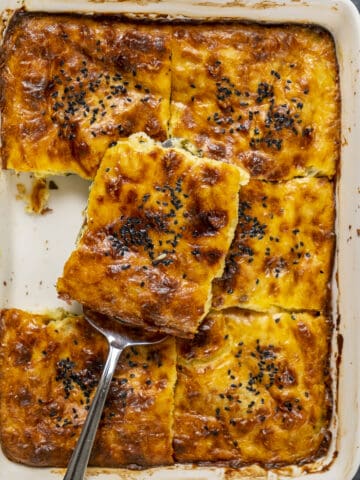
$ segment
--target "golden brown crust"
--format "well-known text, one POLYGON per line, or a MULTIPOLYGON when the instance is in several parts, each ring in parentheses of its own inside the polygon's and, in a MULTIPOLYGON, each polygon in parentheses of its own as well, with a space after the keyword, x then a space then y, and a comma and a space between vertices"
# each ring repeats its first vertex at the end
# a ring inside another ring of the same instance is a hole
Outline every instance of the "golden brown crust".
MULTIPOLYGON (((239 223, 222 279, 214 281, 213 307, 220 310, 207 316, 193 342, 178 341, 176 407, 173 413, 176 352, 172 340, 148 355, 149 350, 138 349, 122 362, 116 375, 90 463, 103 467, 169 465, 174 462, 223 463, 236 467, 255 462, 267 467, 312 461, 327 451, 331 435, 328 429, 332 403, 329 372, 331 321, 313 313, 269 313, 275 307, 327 311, 334 241, 334 183, 310 176, 335 176, 340 146, 340 106, 337 64, 333 39, 323 29, 290 25, 273 26, 232 24, 177 25, 141 24, 106 17, 98 18, 70 15, 18 14, 7 31, 1 62, 2 154, 4 167, 40 173, 71 172, 93 179, 104 151, 119 138, 141 130, 162 141, 168 134, 189 139, 209 157, 245 167, 253 179, 240 195, 239 223), (228 307, 250 308, 268 313, 247 312, 228 307), (173 418, 175 422, 174 456, 171 448, 173 418)), ((141 245, 133 245, 129 262, 118 232, 134 227, 135 210, 149 206, 148 189, 132 188, 134 171, 122 172, 121 181, 104 167, 98 174, 103 186, 95 185, 90 198, 88 223, 78 249, 73 254, 57 287, 65 300, 73 297, 105 313, 125 315, 129 321, 150 327, 157 323, 165 330, 185 336, 193 334, 206 309, 204 299, 209 299, 210 283, 227 249, 223 240, 210 247, 210 255, 198 255, 199 244, 213 239, 213 232, 233 222, 228 187, 216 193, 221 210, 192 206, 187 239, 196 243, 185 279, 179 276, 178 263, 165 265, 172 255, 158 247, 147 265, 135 257, 141 245), (114 215, 119 199, 126 199, 126 218, 114 215), (150 287, 150 300, 142 289, 150 287)), ((74 446, 106 354, 106 343, 79 318, 52 319, 15 310, 5 310, 0 317, 0 439, 5 454, 14 461, 36 466, 65 466, 74 446)), ((161 174, 174 190, 162 191, 161 203, 177 202, 176 161, 171 155, 161 165, 161 174)), ((173 234, 161 239, 163 217, 150 212, 151 240, 178 243, 173 234)), ((143 162, 137 179, 148 178, 149 163, 143 162)), ((143 227, 134 228, 144 242, 143 227)), ((199 190, 196 181, 191 188, 196 194, 199 190)), ((208 182, 214 181, 214 175, 206 175, 208 182)))
POLYGON ((57 287, 61 297, 74 299, 96 311, 112 316, 116 316, 129 323, 147 328, 153 328, 179 336, 190 337, 194 335, 200 323, 210 308, 212 279, 222 275, 226 255, 234 235, 237 219, 238 192, 241 180, 247 180, 247 175, 231 165, 194 156, 183 149, 171 147, 165 148, 140 133, 108 150, 104 157, 90 193, 86 225, 78 246, 65 265, 63 276, 59 279, 57 287))
MULTIPOLYGON (((66 466, 78 437, 107 354, 106 340, 85 322, 83 318, 64 315, 37 315, 15 310, 2 310, 0 320, 0 438, 3 451, 11 460, 33 466, 47 466, 62 467, 66 466)), ((172 464, 172 415, 173 395, 176 373, 175 364, 176 354, 174 340, 170 339, 158 346, 128 349, 124 352, 112 383, 90 461, 91 465, 106 467, 128 466, 137 468, 172 464)))
POLYGON ((107 146, 117 139, 141 130, 160 140, 166 138, 168 121, 171 136, 188 138, 212 158, 224 160, 245 166, 253 177, 275 180, 315 174, 333 176, 339 156, 340 134, 340 108, 337 65, 333 39, 322 29, 297 26, 267 26, 235 24, 186 25, 182 26, 130 23, 109 17, 98 19, 79 16, 25 14, 17 14, 7 33, 2 54, 2 154, 4 167, 43 173, 74 172, 91 179, 107 146))
POLYGON ((213 291, 213 306, 217 309, 239 306, 264 312, 274 306, 292 310, 317 310, 326 311, 328 306, 335 236, 334 231, 334 217, 335 213, 334 184, 325 178, 294 179, 283 183, 269 183, 257 180, 252 180, 240 190, 239 221, 232 246, 227 256, 225 270, 222 279, 215 280, 213 291))
POLYGON ((308 313, 290 313, 263 314, 234 310, 210 313, 193 342, 178 340, 178 376, 175 394, 174 448, 176 462, 228 462, 235 466, 256 462, 266 466, 305 462, 317 457, 329 443, 331 436, 328 430, 331 411, 328 362, 331 331, 331 322, 323 316, 315 316, 308 313))
POLYGON ((1 87, 2 93, 2 157, 4 167, 22 171, 34 171, 42 174, 51 173, 76 173, 86 178, 93 178, 103 153, 113 141, 139 131, 144 131, 156 139, 163 140, 167 137, 167 125, 169 117, 170 85, 170 27, 156 24, 127 23, 112 17, 105 17, 100 20, 84 16, 21 14, 15 16, 5 38, 2 59, 1 87))
POLYGON ((288 179, 297 176, 317 175, 331 176, 335 174, 340 145, 340 108, 337 64, 333 39, 322 29, 290 25, 280 26, 204 24, 174 28, 172 46, 172 89, 170 134, 189 139, 209 157, 228 161, 246 167, 254 178, 273 180, 288 179))

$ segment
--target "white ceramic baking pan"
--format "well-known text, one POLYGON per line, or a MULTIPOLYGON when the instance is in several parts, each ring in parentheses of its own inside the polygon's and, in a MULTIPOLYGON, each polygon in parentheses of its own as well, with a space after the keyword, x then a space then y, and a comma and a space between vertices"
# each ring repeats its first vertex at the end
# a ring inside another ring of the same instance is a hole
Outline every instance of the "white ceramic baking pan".
MULTIPOLYGON (((89 475, 95 474, 99 480, 128 479, 144 480, 215 479, 256 479, 279 480, 289 478, 308 480, 352 480, 360 461, 360 350, 358 346, 360 337, 360 187, 360 18, 351 0, 275 0, 271 1, 237 0, 162 0, 129 2, 120 0, 107 1, 99 0, 30 0, 21 5, 18 0, 0 0, 0 10, 3 14, 4 26, 11 12, 23 6, 28 10, 39 11, 103 12, 153 16, 221 19, 225 18, 275 23, 289 22, 318 24, 328 29, 335 37, 340 73, 342 104, 342 139, 341 166, 337 191, 337 249, 334 276, 334 318, 340 318, 338 331, 334 338, 333 359, 334 390, 337 396, 336 409, 333 420, 333 442, 328 456, 315 464, 302 468, 289 468, 266 472, 255 466, 233 471, 220 468, 205 468, 186 466, 148 470, 143 472, 90 470, 89 475), (337 350, 337 334, 342 335, 344 341, 339 375, 336 370, 337 350)), ((89 183, 74 176, 55 178, 59 189, 51 192, 50 205, 52 212, 41 217, 25 214, 24 203, 16 199, 17 184, 29 182, 29 176, 2 172, 0 176, 0 306, 21 308, 37 311, 64 305, 57 299, 54 284, 74 243, 86 203, 89 183)), ((12 463, 0 452, 0 480, 24 480, 61 479, 64 472, 59 470, 29 468, 12 463)))

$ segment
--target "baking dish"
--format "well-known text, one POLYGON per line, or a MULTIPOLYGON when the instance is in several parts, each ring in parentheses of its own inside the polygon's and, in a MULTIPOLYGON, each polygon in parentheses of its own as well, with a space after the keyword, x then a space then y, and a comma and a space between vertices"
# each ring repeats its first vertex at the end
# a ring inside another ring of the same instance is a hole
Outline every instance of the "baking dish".
MULTIPOLYGON (((338 377, 336 371, 340 354, 338 347, 338 338, 334 335, 333 364, 334 390, 338 379, 337 413, 334 417, 332 447, 327 457, 313 465, 266 472, 254 466, 235 471, 213 468, 179 466, 169 469, 162 468, 141 472, 116 471, 112 472, 94 471, 100 478, 167 479, 257 478, 280 479, 290 476, 296 478, 350 480, 360 462, 360 444, 358 395, 360 378, 358 366, 357 340, 360 316, 360 301, 355 291, 360 275, 359 256, 360 223, 357 218, 360 207, 360 170, 356 163, 359 149, 359 112, 360 24, 357 11, 349 0, 329 1, 234 1, 153 1, 125 2, 79 1, 75 4, 66 0, 47 3, 36 0, 25 2, 26 9, 36 11, 54 11, 124 13, 130 15, 145 15, 153 18, 176 17, 208 19, 233 19, 275 23, 292 22, 317 24, 329 29, 335 38, 339 63, 342 100, 342 159, 339 173, 337 207, 337 251, 333 285, 334 315, 339 317, 339 333, 344 342, 338 377)), ((0 227, 1 278, 0 295, 2 307, 19 307, 30 310, 39 311, 61 305, 56 296, 53 284, 73 246, 87 198, 88 183, 76 177, 53 178, 60 189, 51 192, 50 207, 54 210, 49 215, 34 217, 25 214, 23 203, 15 201, 18 184, 26 184, 30 179, 25 175, 17 176, 5 171, 0 178, 0 210, 2 221, 0 227)), ((0 479, 61 478, 62 472, 47 469, 37 470, 13 464, 0 455, 0 479)), ((10 11, 20 7, 17 1, 1 2, 5 23, 10 11)))

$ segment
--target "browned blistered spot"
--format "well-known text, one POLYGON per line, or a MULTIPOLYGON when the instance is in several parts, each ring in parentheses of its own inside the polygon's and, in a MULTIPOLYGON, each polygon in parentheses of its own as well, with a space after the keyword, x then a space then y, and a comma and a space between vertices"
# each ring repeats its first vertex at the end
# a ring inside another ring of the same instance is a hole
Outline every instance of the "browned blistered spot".
POLYGON ((31 359, 32 354, 31 353, 31 347, 29 344, 28 346, 21 342, 17 342, 15 345, 15 353, 14 351, 15 359, 14 364, 17 365, 23 365, 29 362, 31 359))
POLYGON ((266 61, 272 58, 272 57, 279 49, 283 49, 286 41, 286 37, 283 39, 275 37, 269 37, 265 35, 261 35, 257 33, 256 35, 250 34, 250 42, 251 46, 249 50, 252 54, 255 61, 266 61))
POLYGON ((118 200, 121 192, 123 180, 121 176, 118 176, 114 177, 108 178, 105 184, 106 191, 109 196, 114 200, 118 200))
POLYGON ((259 176, 266 175, 273 167, 273 159, 267 155, 261 152, 255 151, 246 151, 248 152, 243 152, 238 155, 239 160, 240 160, 244 167, 248 169, 252 176, 259 176))
POLYGON ((51 354, 55 352, 56 351, 58 347, 58 343, 50 340, 50 341, 47 342, 46 349, 47 354, 51 354))
POLYGON ((252 53, 255 61, 258 62, 260 62, 268 60, 269 57, 271 57, 271 53, 265 50, 261 50, 259 51, 255 51, 252 53))
POLYGON ((301 142, 300 143, 301 147, 307 148, 314 140, 315 136, 315 131, 313 127, 309 126, 305 127, 302 130, 301 142))
POLYGON ((72 140, 74 141, 70 141, 70 144, 71 152, 74 158, 79 161, 80 160, 90 154, 90 148, 88 144, 84 141, 78 140, 72 140))
POLYGON ((30 406, 33 401, 31 392, 25 387, 20 387, 17 393, 15 394, 17 398, 18 402, 21 407, 30 406))
POLYGON ((222 75, 222 67, 220 62, 218 62, 214 59, 210 59, 206 66, 206 69, 210 77, 214 79, 220 79, 222 75))
POLYGON ((204 183, 210 185, 214 185, 220 181, 221 181, 222 177, 221 172, 216 168, 211 168, 207 166, 204 166, 202 174, 202 178, 204 183))
POLYGON ((269 296, 273 296, 275 297, 279 292, 280 287, 279 286, 279 282, 275 281, 277 280, 272 280, 274 281, 269 282, 268 288, 268 292, 269 296))
POLYGON ((151 115, 147 120, 144 129, 145 133, 149 135, 151 137, 157 139, 155 140, 164 141, 167 137, 166 132, 165 132, 160 123, 160 122, 155 116, 151 115))
POLYGON ((307 345, 308 346, 313 346, 315 341, 313 333, 311 332, 306 324, 300 321, 299 321, 295 330, 295 334, 298 339, 302 341, 302 343, 307 345))
MULTIPOLYGON (((198 316, 202 316, 204 313, 204 305, 201 303, 195 302, 191 300, 189 295, 183 294, 185 295, 181 295, 181 299, 174 309, 174 317, 184 319, 184 323, 187 318, 191 318, 195 314, 198 316)), ((179 284, 179 289, 174 292, 174 296, 181 292, 179 284)), ((193 335, 190 336, 193 337, 193 335)))
POLYGON ((209 157, 213 158, 217 160, 221 160, 225 159, 226 155, 226 150, 225 145, 221 144, 218 144, 209 142, 207 145, 207 149, 208 151, 209 157))
POLYGON ((188 445, 187 441, 184 442, 181 438, 177 437, 173 439, 173 443, 174 453, 176 455, 180 455, 184 453, 186 454, 188 449, 188 445))
POLYGON ((47 89, 48 85, 48 81, 45 75, 42 75, 35 72, 29 72, 22 80, 22 85, 24 93, 24 100, 32 102, 33 100, 37 101, 44 100, 46 94, 51 93, 47 89))
MULTIPOLYGON (((38 120, 31 122, 33 123, 28 122, 19 126, 20 135, 26 139, 30 139, 31 141, 36 142, 40 140, 48 131, 48 125, 41 119, 36 119, 38 120)), ((9 135, 11 131, 9 128, 9 135)), ((38 109, 37 105, 35 108, 38 109)))
POLYGON ((178 341, 178 346, 181 356, 188 360, 193 358, 208 357, 212 356, 223 344, 223 334, 221 326, 218 323, 219 318, 208 316, 200 326, 198 332, 192 340, 182 340, 178 341))
POLYGON ((150 279, 149 283, 149 287, 152 292, 160 296, 167 296, 176 293, 179 287, 179 280, 170 277, 165 275, 157 276, 156 280, 150 279))
POLYGON ((197 125, 194 118, 193 114, 190 108, 185 108, 185 109, 182 116, 182 121, 184 125, 187 129, 192 129, 196 127, 197 125))
MULTIPOLYGON (((53 462, 56 464, 58 456, 57 448, 53 445, 49 444, 37 444, 34 448, 33 452, 29 452, 30 458, 29 456, 29 461, 31 465, 39 467, 44 467, 48 465, 53 462)), ((64 453, 65 459, 68 460, 70 459, 71 451, 64 453)), ((45 435, 49 432, 45 431, 45 435)))
POLYGON ((130 51, 140 51, 146 53, 154 51, 164 53, 166 49, 165 48, 164 40, 161 36, 157 35, 150 34, 142 32, 131 31, 125 34, 122 39, 123 44, 127 46, 130 51))
POLYGON ((228 215, 226 211, 218 209, 219 210, 200 211, 193 215, 191 215, 192 219, 192 237, 202 237, 213 236, 222 228, 228 223, 228 215))
POLYGON ((132 69, 132 64, 131 60, 135 61, 135 58, 132 58, 131 54, 128 52, 124 51, 117 55, 114 55, 113 60, 117 70, 118 70, 124 73, 125 72, 129 73, 132 69))
POLYGON ((296 372, 287 365, 284 365, 281 369, 281 371, 277 374, 276 379, 276 384, 282 386, 287 387, 295 385, 297 385, 297 377, 296 372))
MULTIPOLYGON (((222 296, 216 296, 214 293, 212 304, 213 307, 218 309, 224 304, 224 300, 222 296)), ((223 282, 216 279, 215 278, 214 282, 218 287, 220 291, 223 290, 222 284, 223 282)))
POLYGON ((313 191, 309 189, 307 189, 303 191, 303 199, 310 203, 314 203, 317 202, 319 196, 317 191, 313 191))
POLYGON ((221 258, 223 254, 224 253, 220 250, 216 249, 212 249, 205 251, 203 250, 201 253, 202 257, 205 258, 206 262, 211 266, 216 264, 221 258))
MULTIPOLYGON (((155 401, 155 397, 149 394, 147 395, 142 392, 139 394, 135 393, 134 391, 130 389, 126 399, 127 407, 132 409, 137 412, 140 411, 148 410, 154 405, 155 401)), ((158 427, 154 426, 155 430, 158 427)))
MULTIPOLYGON (((305 271, 303 267, 302 267, 301 264, 297 265, 296 264, 296 268, 293 268, 292 271, 293 277, 295 284, 296 284, 302 280, 305 273, 305 271)), ((310 278, 308 280, 310 286, 312 283, 312 279, 310 278)))
POLYGON ((146 302, 140 305, 141 311, 141 315, 144 322, 149 324, 152 325, 156 322, 162 322, 161 307, 158 302, 146 302))
POLYGON ((288 430, 294 429, 299 427, 304 421, 304 415, 300 409, 296 408, 296 402, 291 398, 284 401, 279 402, 277 406, 277 412, 274 417, 280 417, 280 421, 278 420, 282 428, 288 430))
MULTIPOLYGON (((89 249, 81 249, 78 251, 79 265, 82 261, 87 262, 89 257, 90 256, 97 259, 103 258, 104 254, 104 248, 105 232, 100 230, 101 231, 86 231, 82 238, 83 244, 89 247, 89 249)), ((80 267, 74 263, 71 268, 71 275, 74 277, 78 276, 80 267)))
POLYGON ((274 431, 270 428, 265 428, 260 430, 257 436, 257 440, 265 446, 266 448, 270 449, 272 448, 274 431))
POLYGON ((148 152, 147 151, 147 155, 154 161, 157 161, 160 156, 158 151, 156 150, 152 150, 148 152))
POLYGON ((121 127, 118 126, 117 128, 113 125, 107 125, 106 128, 109 134, 115 134, 116 136, 121 135, 121 137, 126 137, 131 135, 134 131, 136 124, 136 109, 135 111, 131 111, 127 113, 127 118, 121 120, 121 127))
POLYGON ((247 419, 241 418, 243 419, 238 419, 236 422, 236 429, 239 433, 244 434, 248 433, 249 432, 254 428, 256 421, 256 419, 255 418, 251 418, 247 419))
POLYGON ((265 257, 264 262, 264 266, 263 268, 266 274, 269 274, 276 275, 276 273, 281 274, 287 271, 288 267, 287 263, 284 259, 283 257, 273 256, 268 256, 270 257, 265 257))
POLYGON ((162 166, 166 173, 169 179, 170 178, 171 178, 178 169, 182 162, 181 158, 178 155, 175 150, 171 150, 167 152, 166 152, 162 159, 162 166))
POLYGON ((138 195, 137 191, 132 189, 128 191, 126 198, 126 202, 128 205, 132 205, 133 204, 137 201, 138 195))
POLYGON ((295 153, 293 156, 293 158, 294 166, 298 168, 304 168, 306 163, 306 157, 305 157, 300 153, 295 153))
MULTIPOLYGON (((226 259, 225 267, 222 278, 219 280, 215 280, 215 282, 219 282, 223 283, 225 287, 229 287, 228 288, 233 286, 235 282, 234 281, 240 269, 240 267, 238 263, 231 256, 226 259)), ((239 244, 240 246, 240 241, 239 244)))
POLYGON ((174 38, 179 39, 179 40, 185 38, 187 36, 188 32, 186 29, 182 28, 176 28, 173 34, 174 38))

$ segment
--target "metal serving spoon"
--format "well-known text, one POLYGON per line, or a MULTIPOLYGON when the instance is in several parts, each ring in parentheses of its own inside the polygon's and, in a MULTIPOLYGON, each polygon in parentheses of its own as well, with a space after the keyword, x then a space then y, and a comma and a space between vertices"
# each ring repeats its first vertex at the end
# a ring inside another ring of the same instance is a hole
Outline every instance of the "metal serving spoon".
POLYGON ((68 465, 64 480, 83 480, 91 452, 100 419, 115 369, 122 352, 125 348, 131 346, 150 345, 157 344, 165 340, 167 336, 151 336, 147 333, 139 329, 132 328, 122 323, 119 320, 96 313, 84 308, 84 318, 98 331, 106 337, 109 345, 109 350, 108 355, 98 386, 75 449, 72 455, 68 465))

